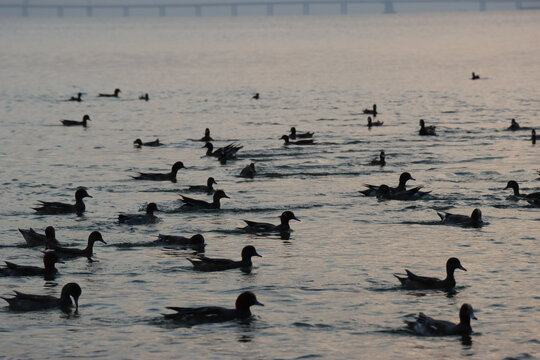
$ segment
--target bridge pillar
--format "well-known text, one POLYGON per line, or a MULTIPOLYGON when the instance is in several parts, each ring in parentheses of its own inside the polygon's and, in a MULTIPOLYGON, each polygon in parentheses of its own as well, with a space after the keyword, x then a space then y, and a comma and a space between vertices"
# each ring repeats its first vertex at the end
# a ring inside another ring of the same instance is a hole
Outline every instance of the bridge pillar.
POLYGON ((159 16, 161 17, 165 17, 166 15, 166 7, 164 6, 159 6, 159 16))
POLYGON ((394 6, 393 7, 393 2, 390 0, 386 0, 384 3, 384 13, 387 14, 391 14, 395 13, 394 6))
POLYGON ((308 2, 304 2, 303 5, 303 9, 302 14, 305 16, 309 15, 310 9, 310 4, 308 2))
POLYGON ((57 16, 59 17, 63 17, 64 15, 64 8, 62 6, 58 6, 57 9, 57 16))
POLYGON ((124 6, 123 9, 123 15, 124 17, 128 17, 129 15, 129 8, 128 6, 124 6))
POLYGON ((86 9, 86 15, 87 17, 91 17, 93 14, 93 8, 91 6, 87 6, 86 9))
POLYGON ((486 0, 480 0, 480 11, 485 11, 486 9, 486 0))
POLYGON ((196 6, 195 7, 195 15, 199 17, 202 16, 202 6, 198 5, 196 6))
POLYGON ((266 12, 267 16, 273 16, 274 14, 274 5, 271 3, 267 3, 266 8, 266 12))
POLYGON ((238 16, 238 5, 236 4, 232 4, 231 7, 231 16, 238 16))
POLYGON ((343 15, 347 15, 347 3, 345 2, 341 2, 340 5, 340 14, 343 15))

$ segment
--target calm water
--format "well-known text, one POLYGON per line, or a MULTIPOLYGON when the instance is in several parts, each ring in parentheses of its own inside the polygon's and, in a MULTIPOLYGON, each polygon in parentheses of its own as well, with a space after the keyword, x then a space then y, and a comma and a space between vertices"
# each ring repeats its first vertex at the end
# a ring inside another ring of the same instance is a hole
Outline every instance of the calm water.
POLYGON ((76 280, 83 289, 79 316, 67 316, 59 311, 16 313, 0 308, 1 355, 10 358, 229 358, 287 359, 310 358, 369 358, 420 359, 471 357, 476 359, 535 358, 540 351, 540 321, 539 210, 501 190, 511 178, 519 182, 524 192, 539 191, 540 147, 531 145, 529 131, 504 132, 513 116, 523 126, 540 127, 540 12, 466 13, 462 14, 328 17, 249 18, 5 19, 0 22, 0 184, 0 259, 26 264, 41 264, 40 249, 26 249, 17 228, 56 226, 58 240, 83 248, 90 231, 100 230, 108 245, 96 244, 94 264, 81 259, 58 265, 61 274, 53 284, 38 278, 0 278, 0 295, 18 291, 58 294, 63 284, 76 280), (207 238, 206 256, 239 258, 241 247, 252 243, 264 258, 255 258, 253 272, 195 273, 185 258, 193 251, 144 245, 159 233, 192 235, 198 231, 207 238), (251 289, 266 307, 255 307, 253 321, 184 327, 161 320, 165 306, 233 305, 238 293, 251 289), (420 311, 455 322, 460 304, 472 303, 478 316, 470 342, 457 338, 419 338, 404 330, 403 316, 420 311), (392 274, 406 267, 424 275, 443 276, 447 257, 458 256, 469 272, 457 272, 457 294, 398 290, 392 274), (172 212, 179 206, 178 195, 189 185, 204 183, 212 175, 229 196, 220 212, 172 212), (417 202, 379 201, 358 194, 365 183, 396 185, 400 172, 409 171, 433 196, 417 202), (236 231, 244 219, 277 222, 277 215, 290 208, 303 221, 294 223, 290 239, 249 235, 236 231), (37 200, 71 201, 76 187, 85 185, 91 195, 85 216, 37 216, 31 209, 37 200), (223 166, 204 155, 199 139, 207 126, 220 146, 236 141, 244 145, 238 160, 223 166), (436 209, 469 214, 475 206, 482 209, 486 225, 480 229, 440 226, 436 209), (158 224, 133 227, 116 224, 119 212, 138 212, 151 200, 165 210, 158 224), (179 159, 189 168, 180 171, 178 183, 138 182, 129 179, 136 171, 165 171, 179 159), (285 148, 278 138, 292 126, 316 132, 317 146, 285 148), (384 126, 368 131, 362 109, 377 103, 384 126), (80 119, 84 113, 92 117, 88 129, 59 127, 59 119, 80 119), (419 118, 437 126, 439 137, 420 138, 417 134, 419 118), (149 140, 159 137, 167 147, 134 149, 131 142, 138 137, 149 140), (237 178, 240 169, 254 160, 259 174, 253 181, 237 178), (384 148, 388 165, 382 168, 365 165, 384 148), (121 99, 97 99, 95 94, 122 88, 121 99), (59 101, 80 91, 88 93, 81 104, 59 101), (144 92, 150 93, 150 102, 135 100, 144 92), (480 81, 469 81, 472 70, 482 75, 480 81), (255 92, 262 93, 259 102, 250 98, 255 92))

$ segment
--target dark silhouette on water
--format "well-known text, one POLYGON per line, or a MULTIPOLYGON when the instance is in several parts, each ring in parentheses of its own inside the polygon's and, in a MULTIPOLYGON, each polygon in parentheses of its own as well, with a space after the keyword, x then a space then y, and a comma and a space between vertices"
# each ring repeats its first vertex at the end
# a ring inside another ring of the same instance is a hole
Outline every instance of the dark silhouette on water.
POLYGON ((116 88, 113 94, 103 93, 98 94, 98 97, 113 97, 118 98, 121 91, 120 89, 116 88))
POLYGON ((89 115, 84 115, 82 121, 69 120, 63 119, 65 120, 60 120, 63 125, 66 126, 80 126, 87 127, 87 121, 91 121, 89 115))
POLYGON ((146 209, 146 214, 119 214, 118 219, 119 223, 122 223, 130 225, 138 225, 152 223, 156 222, 157 218, 154 214, 155 211, 158 211, 157 205, 154 203, 148 203, 146 209))
POLYGON ((379 121, 373 122, 373 121, 371 117, 372 116, 368 116, 367 121, 368 122, 367 124, 368 128, 371 128, 373 126, 382 126, 384 122, 379 121))
POLYGON ((257 253, 255 247, 248 245, 243 248, 241 254, 242 260, 238 261, 227 259, 213 258, 209 258, 205 256, 199 255, 198 257, 191 259, 192 258, 187 258, 193 265, 194 270, 211 272, 212 271, 220 271, 239 268, 245 271, 250 271, 252 266, 252 262, 251 260, 252 256, 263 257, 257 253))
POLYGON ((145 94, 140 96, 139 99, 140 100, 150 101, 149 100, 149 95, 150 94, 146 93, 145 94))
POLYGON ((72 101, 81 102, 82 100, 81 95, 82 97, 82 93, 78 91, 77 96, 73 96, 69 99, 65 101, 72 101))
POLYGON ((480 79, 480 76, 476 74, 474 73, 476 72, 472 72, 471 80, 476 80, 480 79))
POLYGON ((459 259, 452 257, 447 260, 446 265, 446 278, 443 280, 438 279, 440 278, 419 276, 406 269, 405 268, 406 274, 393 274, 400 282, 403 287, 407 289, 417 290, 430 289, 437 289, 452 290, 456 285, 454 275, 455 269, 460 269, 464 271, 467 271, 460 263, 459 259))
POLYGON ((251 221, 247 220, 242 220, 248 225, 241 229, 247 232, 252 233, 279 232, 278 233, 286 232, 290 232, 291 230, 289 223, 291 219, 292 220, 301 221, 295 215, 292 211, 284 211, 280 216, 280 224, 276 225, 269 223, 251 221))
POLYGON ((531 134, 531 138, 532 144, 536 144, 536 140, 540 137, 537 137, 535 129, 532 129, 531 134))
POLYGON ((210 129, 208 128, 205 129, 205 134, 199 141, 209 142, 214 140, 210 135, 210 129))
POLYGON ((473 211, 470 217, 466 215, 462 215, 445 212, 441 213, 437 212, 437 213, 441 219, 443 224, 450 224, 466 226, 479 226, 483 223, 481 210, 477 208, 473 210, 473 211))
POLYGON ((88 197, 92 198, 85 189, 78 189, 75 194, 75 204, 70 204, 58 202, 47 202, 38 200, 40 207, 32 208, 40 214, 50 215, 57 214, 64 214, 75 213, 80 217, 85 210, 85 205, 82 198, 88 197))
POLYGON ((15 264, 11 262, 5 261, 7 267, 3 268, 0 268, 0 275, 5 276, 44 276, 46 280, 52 280, 58 272, 55 266, 56 263, 63 263, 63 262, 54 251, 48 251, 44 253, 43 258, 44 268, 36 266, 21 265, 15 264))
POLYGON ((23 293, 16 291, 14 291, 16 295, 12 298, 7 298, 3 297, 1 298, 8 302, 10 310, 25 311, 34 311, 55 308, 59 308, 66 312, 73 306, 72 297, 75 304, 75 312, 78 312, 78 300, 82 292, 80 286, 76 283, 67 283, 62 289, 60 298, 46 295, 36 295, 23 293))
POLYGON ((86 248, 82 249, 76 248, 71 248, 59 246, 52 246, 48 244, 48 247, 54 250, 60 258, 71 258, 86 257, 92 263, 93 247, 95 242, 101 242, 107 244, 103 239, 102 234, 98 231, 94 231, 89 235, 86 248))
POLYGON ((202 200, 195 199, 178 194, 182 197, 181 201, 185 204, 181 208, 186 210, 207 209, 220 209, 220 199, 225 198, 229 198, 223 190, 217 190, 213 196, 213 202, 209 202, 202 200))
POLYGON ((178 172, 181 168, 185 168, 184 164, 180 160, 179 162, 174 163, 171 169, 171 172, 167 173, 141 173, 137 176, 132 176, 133 179, 138 180, 142 180, 163 181, 170 181, 176 184, 177 180, 176 177, 178 172))
POLYGON ((526 199, 540 199, 540 192, 530 193, 532 194, 524 194, 520 193, 519 186, 517 182, 513 180, 509 180, 505 188, 502 190, 513 188, 514 196, 526 199))
POLYGON ((473 332, 470 323, 470 319, 478 320, 477 319, 474 314, 472 306, 468 304, 463 304, 459 314, 460 322, 457 324, 447 321, 434 319, 425 315, 424 313, 420 312, 416 321, 405 321, 408 327, 420 335, 425 336, 469 335, 473 332))
POLYGON ((380 153, 378 160, 377 158, 373 159, 370 163, 370 165, 378 165, 382 167, 386 165, 385 157, 385 153, 383 149, 380 153))
POLYGON ((251 97, 253 98, 251 99, 255 99, 258 100, 260 98, 260 94, 258 93, 257 93, 251 97))
POLYGON ((213 184, 217 184, 217 183, 213 177, 209 177, 207 180, 207 184, 205 185, 195 185, 189 186, 188 191, 197 192, 204 192, 208 194, 213 194, 215 191, 214 187, 213 189, 213 184))
POLYGON ((430 126, 425 126, 425 123, 423 119, 420 119, 419 123, 420 125, 419 135, 424 136, 435 136, 437 135, 435 129, 437 128, 436 127, 432 125, 430 126))
POLYGON ((509 130, 513 131, 518 130, 521 128, 519 124, 515 119, 516 118, 512 118, 511 120, 511 124, 508 128, 508 130, 509 130))
POLYGON ((239 176, 245 178, 254 178, 254 177, 256 174, 255 165, 254 163, 250 163, 250 164, 243 168, 241 171, 239 176))
POLYGON ((163 143, 161 143, 159 139, 153 140, 155 141, 145 142, 141 142, 143 141, 139 138, 134 141, 134 146, 141 148, 142 146, 157 147, 163 145, 163 143))
POLYGON ((374 103, 372 109, 369 109, 367 108, 363 110, 363 114, 367 114, 372 115, 375 117, 376 117, 378 113, 377 110, 377 105, 375 104, 374 103))
POLYGON ((312 145, 314 144, 314 140, 312 139, 305 139, 294 141, 290 141, 288 135, 284 135, 279 139, 283 139, 284 141, 284 145, 312 145))
POLYGON ((48 244, 53 244, 58 246, 60 245, 58 241, 55 236, 55 230, 53 226, 48 226, 45 230, 45 234, 40 234, 36 232, 31 228, 27 230, 25 229, 18 229, 22 235, 26 242, 28 246, 32 247, 39 246, 45 246, 48 244))
POLYGON ((296 128, 295 127, 291 127, 290 131, 289 138, 294 140, 295 139, 299 138, 303 139, 308 138, 312 138, 314 133, 313 132, 299 133, 296 132, 296 128))

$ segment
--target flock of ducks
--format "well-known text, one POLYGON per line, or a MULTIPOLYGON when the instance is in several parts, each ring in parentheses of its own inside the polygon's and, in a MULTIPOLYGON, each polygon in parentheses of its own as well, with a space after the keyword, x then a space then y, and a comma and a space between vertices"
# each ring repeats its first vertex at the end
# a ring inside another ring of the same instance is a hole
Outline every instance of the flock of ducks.
MULTIPOLYGON (((58 272, 55 265, 67 259, 86 258, 91 262, 95 242, 106 244, 99 230, 91 232, 85 249, 65 247, 57 240, 54 227, 49 225, 41 235, 32 229, 18 229, 29 247, 44 247, 43 267, 20 265, 6 261, 6 267, 0 269, 0 276, 42 276, 46 279, 54 279, 58 272)), ((164 318, 183 322, 192 325, 249 318, 251 314, 250 307, 256 305, 263 306, 252 292, 246 291, 238 296, 234 308, 211 307, 166 307, 175 313, 164 314, 164 318)), ((13 297, 2 297, 12 310, 28 311, 58 308, 68 312, 74 306, 78 312, 78 303, 82 290, 77 283, 68 283, 62 288, 60 297, 28 294, 16 291, 13 297)), ((470 320, 476 318, 471 305, 463 304, 459 313, 459 323, 432 319, 421 312, 414 321, 406 321, 408 328, 421 335, 430 336, 453 335, 469 335, 472 331, 470 320)), ((404 274, 394 274, 403 289, 424 290, 434 289, 452 291, 456 285, 454 274, 455 270, 467 271, 456 257, 450 257, 446 264, 446 277, 442 279, 417 275, 406 268, 404 274)), ((432 191, 421 191, 422 185, 407 189, 406 184, 409 180, 415 180, 407 171, 400 175, 397 187, 391 187, 385 184, 377 185, 365 184, 366 189, 359 192, 366 196, 374 196, 381 200, 416 200, 426 197, 432 191)), ((241 250, 241 260, 213 258, 200 255, 188 258, 195 271, 222 271, 232 269, 251 270, 253 257, 262 257, 251 244, 241 250)), ((220 200, 230 197, 222 190, 213 189, 217 183, 213 177, 208 177, 206 185, 192 185, 187 190, 212 195, 212 202, 181 195, 181 210, 221 209, 220 200)), ((76 214, 80 216, 86 211, 83 198, 92 198, 84 187, 75 191, 75 204, 57 202, 39 201, 38 206, 33 208, 39 215, 76 214)), ((247 233, 273 233, 286 234, 291 231, 290 220, 300 221, 292 211, 284 211, 280 216, 280 223, 276 224, 245 220, 246 226, 240 229, 247 233)), ((234 159, 243 146, 235 143, 215 149, 208 127, 200 141, 205 142, 206 156, 217 158, 222 163, 234 159)), ((190 237, 160 234, 154 243, 162 245, 175 245, 204 249, 205 241, 203 235, 197 234, 190 237)), ((448 213, 437 213, 443 224, 466 226, 482 226, 482 211, 475 208, 470 216, 448 213)), ((139 225, 153 223, 158 219, 154 214, 159 209, 155 203, 148 203, 144 214, 118 214, 118 224, 139 225)), ((185 167, 182 161, 172 164, 170 172, 162 173, 150 173, 140 172, 131 179, 137 180, 177 182, 177 172, 185 167)), ((281 137, 285 145, 314 145, 313 132, 298 133, 293 126, 288 134, 281 137)), ((510 180, 505 188, 513 190, 515 197, 526 200, 533 205, 540 205, 540 193, 522 194, 516 181, 510 180)), ((367 127, 382 126, 383 122, 373 120, 371 116, 376 117, 378 113, 376 103, 371 109, 365 108, 362 113, 369 115, 367 127)), ((421 118, 419 136, 436 136, 435 126, 427 126, 421 118)), ((64 126, 86 126, 91 119, 88 115, 84 115, 82 121, 60 120, 64 126)), ((157 147, 163 145, 159 139, 147 142, 137 139, 133 142, 136 147, 157 147)), ((251 163, 241 170, 240 177, 251 178, 256 176, 255 165, 251 163)), ((381 151, 378 158, 371 161, 370 165, 386 166, 385 152, 381 151)), ((99 93, 98 97, 119 97, 120 89, 115 89, 113 94, 99 93)), ((509 130, 522 129, 513 118, 509 130)), ((67 101, 81 101, 82 92, 67 101)), ((139 99, 148 101, 150 97, 146 94, 139 99)), ((251 98, 258 100, 261 94, 257 93, 251 98)), ((537 138, 533 129, 533 144, 537 138)), ((473 73, 472 80, 480 78, 473 73)))

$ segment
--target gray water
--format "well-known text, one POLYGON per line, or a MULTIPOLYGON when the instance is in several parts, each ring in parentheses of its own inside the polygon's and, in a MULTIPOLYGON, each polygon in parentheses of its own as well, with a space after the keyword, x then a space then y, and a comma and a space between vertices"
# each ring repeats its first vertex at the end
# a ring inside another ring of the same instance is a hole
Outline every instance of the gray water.
POLYGON ((255 358, 259 359, 352 358, 425 359, 458 358, 493 359, 538 357, 539 348, 539 210, 503 190, 508 180, 517 180, 525 193, 539 191, 539 146, 530 143, 530 131, 505 132, 513 117, 523 126, 539 128, 540 12, 492 12, 418 15, 271 18, 261 17, 181 19, 173 18, 5 19, 0 22, 0 184, 0 259, 23 264, 41 264, 41 249, 26 248, 17 228, 55 226, 58 240, 83 248, 89 233, 99 229, 108 245, 96 244, 93 264, 82 258, 58 265, 61 275, 52 283, 39 278, 0 278, 0 294, 5 296, 14 291, 58 295, 63 284, 74 280, 83 288, 78 316, 54 311, 19 313, 0 307, 0 355, 9 358, 255 358), (241 248, 251 243, 264 258, 254 258, 253 272, 196 273, 185 258, 194 251, 148 246, 158 233, 188 235, 200 232, 206 237, 206 256, 239 258, 241 248), (254 307, 251 321, 187 327, 162 320, 166 306, 214 305, 232 307, 239 292, 252 290, 266 307, 254 307), (477 316, 471 337, 421 338, 405 330, 403 316, 421 311, 431 316, 458 322, 458 308, 465 302, 472 304, 477 316), (434 291, 404 291, 391 274, 407 268, 420 274, 443 277, 446 258, 458 256, 468 272, 457 272, 456 294, 434 291), (220 212, 174 212, 187 185, 203 184, 212 175, 232 199, 224 199, 220 212), (360 195, 364 183, 396 185, 400 172, 409 171, 417 181, 409 183, 433 191, 428 198, 416 202, 382 201, 360 195), (244 219, 274 222, 283 210, 292 210, 299 218, 289 239, 245 234, 236 230, 244 219), (39 200, 72 202, 75 189, 84 185, 90 194, 85 215, 40 216, 30 208, 39 200), (207 126, 220 147, 234 141, 244 145, 237 160, 224 165, 206 156, 198 141, 207 126), (467 228, 440 225, 436 210, 468 214, 476 207, 482 209, 485 227, 467 228), (116 223, 117 214, 142 211, 149 201, 164 209, 157 224, 130 227, 116 223), (178 183, 138 182, 129 177, 139 171, 166 171, 179 159, 188 167, 179 171, 178 183), (293 125, 300 131, 315 131, 316 146, 286 148, 279 138, 293 125), (384 126, 368 130, 361 110, 377 103, 384 126), (62 127, 59 119, 79 119, 86 113, 93 118, 87 129, 62 127), (418 119, 437 126, 439 137, 418 137, 418 119), (131 143, 139 137, 146 141, 159 137, 165 147, 135 149, 131 143), (242 167, 254 161, 259 175, 251 181, 237 177, 242 167), (383 168, 366 165, 384 149, 388 164, 383 168), (96 98, 98 92, 111 92, 117 87, 122 90, 120 99, 96 98), (80 91, 87 93, 81 104, 61 101, 80 91), (472 70, 482 75, 479 81, 469 80, 472 70), (150 102, 136 99, 148 91, 150 102), (260 101, 250 99, 256 91, 262 95, 260 101))

